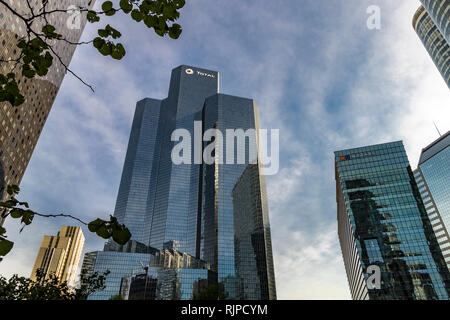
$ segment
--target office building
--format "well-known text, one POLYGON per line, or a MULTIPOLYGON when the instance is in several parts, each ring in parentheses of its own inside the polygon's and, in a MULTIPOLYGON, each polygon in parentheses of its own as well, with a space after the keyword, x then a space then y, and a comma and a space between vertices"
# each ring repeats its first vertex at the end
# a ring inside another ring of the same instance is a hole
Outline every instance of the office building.
POLYGON ((90 299, 105 299, 122 291, 130 295, 130 288, 123 288, 123 281, 128 285, 140 281, 143 270, 141 264, 148 267, 148 275, 155 283, 154 299, 191 299, 200 289, 218 283, 230 299, 276 299, 265 180, 256 154, 252 153, 252 146, 256 146, 256 135, 251 133, 259 128, 258 108, 252 100, 218 93, 219 89, 219 72, 181 65, 172 71, 168 97, 162 100, 146 98, 137 103, 114 214, 120 222, 128 226, 132 234, 132 240, 143 246, 140 250, 124 249, 110 240, 105 246, 104 251, 98 253, 94 270, 101 272, 108 269, 112 271, 105 291, 91 296, 90 299), (246 135, 240 143, 238 138, 225 136, 227 129, 241 129, 246 135), (210 153, 210 161, 205 161, 203 155, 214 147, 215 151, 210 153), (242 193, 249 192, 247 198, 232 192, 235 187, 242 193), (184 142, 190 147, 182 150, 176 149, 184 142), (234 228, 242 223, 246 223, 238 233, 234 228), (245 209, 248 214, 253 215, 252 219, 243 218, 245 209), (210 141, 201 139, 212 132, 210 141), (182 161, 174 160, 174 155, 182 157, 182 161), (246 156, 241 160, 239 153, 246 156), (223 133, 223 140, 218 134, 223 133), (246 205, 247 200, 253 203, 246 205))
MULTIPOLYGON (((66 72, 64 67, 58 59, 54 57, 52 66, 46 76, 29 79, 21 75, 20 66, 15 69, 17 83, 21 93, 25 98, 25 102, 17 108, 6 102, 0 102, 0 198, 6 197, 6 187, 13 184, 19 185, 37 142, 66 72)), ((16 46, 19 38, 26 35, 26 27, 23 21, 15 16, 6 6, 0 5, 0 59, 7 61, 18 57, 21 51, 16 46)), ((68 23, 71 14, 59 12, 47 15, 47 21, 56 28, 56 32, 60 33, 67 41, 78 42, 86 22, 86 14, 80 14, 79 19, 79 27, 77 19, 73 24, 68 23)), ((64 41, 56 41, 52 48, 60 56, 65 65, 69 65, 76 47, 64 41)), ((46 7, 48 11, 63 7, 65 9, 72 5, 79 5, 88 6, 89 1, 93 5, 95 1, 85 0, 74 0, 72 1, 49 1, 46 7)), ((21 14, 29 14, 29 8, 26 0, 6 0, 9 6, 21 14)), ((0 72, 5 75, 13 70, 15 63, 1 62, 0 67, 0 72)), ((40 32, 45 22, 44 18, 34 20, 33 27, 40 32)), ((41 12, 42 1, 29 2, 35 13, 41 12)), ((0 225, 4 222, 0 219, 0 225)), ((72 18, 76 18, 72 13, 72 18)))
POLYGON ((83 277, 80 277, 80 285, 83 286, 88 286, 89 283, 88 283, 87 279, 93 274, 94 270, 95 263, 97 256, 98 251, 93 251, 95 252, 89 252, 85 253, 82 264, 80 274, 80 276, 83 275, 83 277))
POLYGON ((51 273, 58 277, 60 283, 67 282, 68 285, 73 287, 75 284, 75 279, 85 240, 81 227, 63 226, 58 233, 57 236, 44 236, 31 274, 30 279, 36 281, 36 273, 39 268, 48 277, 51 273))
POLYGON ((417 186, 402 141, 345 150, 335 152, 338 234, 352 298, 356 300, 447 300, 450 296, 450 275, 417 186))
MULTIPOLYGON (((413 27, 418 35, 433 61, 436 66, 449 87, 450 88, 450 41, 444 37, 444 35, 430 15, 428 11, 421 5, 413 17, 413 27)), ((446 18, 448 22, 447 25, 450 31, 450 20, 447 15, 450 14, 450 10, 447 10, 448 12, 446 16, 439 15, 441 24, 446 18)), ((434 3, 444 2, 442 1, 434 1, 434 3)), ((448 9, 450 9, 450 0, 448 9)))
POLYGON ((450 237, 448 231, 450 227, 450 131, 445 134, 422 150, 419 161, 418 168, 413 172, 428 215, 445 259, 446 263, 450 270, 450 237))
POLYGON ((450 43, 450 0, 421 0, 422 5, 426 10, 448 43, 450 43))

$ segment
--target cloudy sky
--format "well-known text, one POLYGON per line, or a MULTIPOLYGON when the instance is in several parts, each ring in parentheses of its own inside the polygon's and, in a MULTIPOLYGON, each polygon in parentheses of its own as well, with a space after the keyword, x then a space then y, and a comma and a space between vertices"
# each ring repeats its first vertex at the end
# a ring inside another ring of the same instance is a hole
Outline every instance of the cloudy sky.
MULTIPOLYGON (((337 236, 333 151, 353 147, 403 139, 412 167, 416 167, 421 149, 438 137, 433 120, 442 132, 450 130, 450 92, 412 27, 412 17, 419 4, 419 0, 286 0, 282 1, 264 0, 188 0, 179 21, 184 30, 179 40, 160 38, 143 25, 121 18, 113 23, 122 33, 127 55, 119 62, 101 56, 90 46, 78 48, 70 66, 97 90, 93 93, 70 75, 65 78, 21 184, 21 197, 30 202, 34 209, 46 213, 67 212, 88 220, 98 217, 106 218, 113 211, 136 101, 145 97, 166 98, 171 70, 182 64, 220 71, 221 92, 254 99, 260 107, 262 128, 280 128, 280 172, 267 178, 278 299, 349 299, 350 295, 337 236), (366 25, 367 7, 377 5, 381 10, 381 30, 369 30, 366 25)), ((11 219, 5 223, 9 237, 16 242, 14 249, 0 265, 0 274, 7 277, 15 273, 29 277, 43 234, 55 235, 59 227, 73 222, 60 218, 52 220, 37 217, 20 235, 18 222, 11 219)), ((103 241, 85 229, 86 242, 85 251, 102 249, 103 241)), ((96 26, 88 25, 82 37, 87 41, 95 35, 96 26)))

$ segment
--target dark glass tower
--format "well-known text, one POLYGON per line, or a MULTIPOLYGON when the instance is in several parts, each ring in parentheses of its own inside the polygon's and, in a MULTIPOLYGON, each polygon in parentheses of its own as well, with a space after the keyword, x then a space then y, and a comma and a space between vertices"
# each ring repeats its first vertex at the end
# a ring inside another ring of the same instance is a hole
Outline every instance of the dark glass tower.
POLYGON ((402 141, 345 150, 335 152, 338 224, 338 233, 351 294, 353 299, 389 300, 406 299, 417 300, 440 299, 450 299, 450 275, 421 198, 402 143, 402 141), (370 288, 366 280, 373 274, 368 269, 369 266, 380 267, 380 287, 370 288))
MULTIPOLYGON (((434 20, 431 14, 421 5, 413 17, 413 27, 445 81, 450 89, 450 46, 449 42, 450 30, 450 21, 449 17, 450 11, 450 1, 448 1, 447 10, 445 11, 441 9, 447 5, 438 6, 440 5, 431 6, 428 1, 422 1, 427 2, 428 6, 426 7, 432 7, 440 24, 438 25, 435 18, 434 20), (447 27, 447 39, 445 36, 438 26, 447 27), (440 8, 438 13, 436 12, 436 8, 440 8), (443 15, 444 11, 447 14, 443 15)), ((434 1, 434 4, 441 3, 441 4, 446 1, 434 1)))
POLYGON ((450 228, 450 131, 423 149, 419 161, 418 168, 413 172, 426 209, 445 259, 448 267, 450 268, 450 237, 448 231, 450 228))
POLYGON ((109 240, 103 252, 98 252, 94 269, 97 273, 110 269, 106 290, 92 295, 89 299, 107 299, 112 295, 122 293, 129 297, 141 297, 143 292, 149 292, 145 299, 191 299, 209 286, 218 285, 230 299, 275 299, 276 295, 265 180, 257 157, 250 158, 251 145, 256 145, 256 135, 253 130, 259 129, 258 109, 252 100, 218 93, 219 77, 218 72, 180 65, 172 71, 168 97, 163 100, 145 99, 137 103, 114 215, 129 227, 133 239, 124 247, 109 240), (177 128, 190 135, 188 143, 191 150, 183 150, 186 162, 179 164, 171 160, 174 147, 183 141, 170 138, 177 128), (243 145, 232 135, 227 141, 226 131, 241 129, 247 134, 243 145), (228 159, 226 148, 233 145, 233 151, 243 151, 246 156, 242 162, 235 152, 232 159, 228 159), (223 140, 217 135, 206 142, 201 138, 210 131, 223 133, 223 140), (212 163, 203 161, 202 155, 212 146, 216 148, 211 154, 212 163), (153 287, 142 288, 142 279, 153 287), (143 270, 141 263, 147 268, 147 277, 143 270), (234 188, 239 189, 239 194, 233 193, 234 188))

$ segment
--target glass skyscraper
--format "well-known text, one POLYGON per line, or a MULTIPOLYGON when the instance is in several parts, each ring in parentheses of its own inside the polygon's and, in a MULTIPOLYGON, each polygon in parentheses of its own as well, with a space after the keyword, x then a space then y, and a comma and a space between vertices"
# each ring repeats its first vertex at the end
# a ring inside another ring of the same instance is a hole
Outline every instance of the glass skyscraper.
POLYGON ((450 44, 449 40, 450 32, 450 1, 432 1, 433 5, 428 1, 422 1, 426 6, 427 10, 421 5, 413 17, 413 26, 419 37, 448 86, 450 87, 450 44))
POLYGON ((423 149, 419 161, 418 168, 413 172, 426 209, 445 259, 448 267, 450 268, 450 237, 448 231, 450 227, 450 131, 423 149))
POLYGON ((444 37, 449 44, 450 42, 450 0, 421 0, 422 5, 423 5, 444 37))
POLYGON ((389 300, 407 300, 450 299, 450 275, 417 186, 402 141, 345 150, 335 152, 338 231, 344 262, 351 293, 352 299, 389 300), (379 276, 380 281, 379 286, 369 286, 369 280, 379 276), (380 274, 372 273, 372 268, 379 268, 380 274))
POLYGON ((102 272, 110 269, 106 290, 92 295, 88 299, 107 299, 113 295, 120 294, 131 297, 143 297, 145 292, 146 299, 191 299, 209 286, 218 285, 230 299, 275 299, 276 295, 265 181, 258 157, 252 158, 251 147, 257 143, 255 130, 259 129, 258 109, 253 100, 218 93, 219 89, 219 72, 181 65, 172 71, 168 97, 162 100, 145 98, 137 103, 114 215, 129 228, 133 238, 125 247, 108 240, 103 251, 97 253, 93 271, 102 272), (181 163, 172 160, 174 147, 187 141, 188 148, 179 153, 185 160, 181 163), (172 139, 175 129, 189 135, 181 140, 172 139), (236 136, 225 133, 242 130, 244 137, 242 141, 236 136), (203 154, 211 149, 211 161, 203 161, 203 154), (144 278, 151 287, 141 288, 144 278), (239 152, 245 155, 245 159, 239 159, 239 152), (209 140, 202 139, 213 132, 209 140), (227 149, 234 151, 231 158, 227 149))

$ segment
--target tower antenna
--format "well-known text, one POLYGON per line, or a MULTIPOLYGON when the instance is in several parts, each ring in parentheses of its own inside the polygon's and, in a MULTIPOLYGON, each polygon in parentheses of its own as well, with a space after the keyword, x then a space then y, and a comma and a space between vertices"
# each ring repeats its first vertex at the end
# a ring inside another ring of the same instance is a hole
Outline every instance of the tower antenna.
POLYGON ((441 136, 442 136, 437 126, 433 120, 433 123, 440 137, 441 136))

